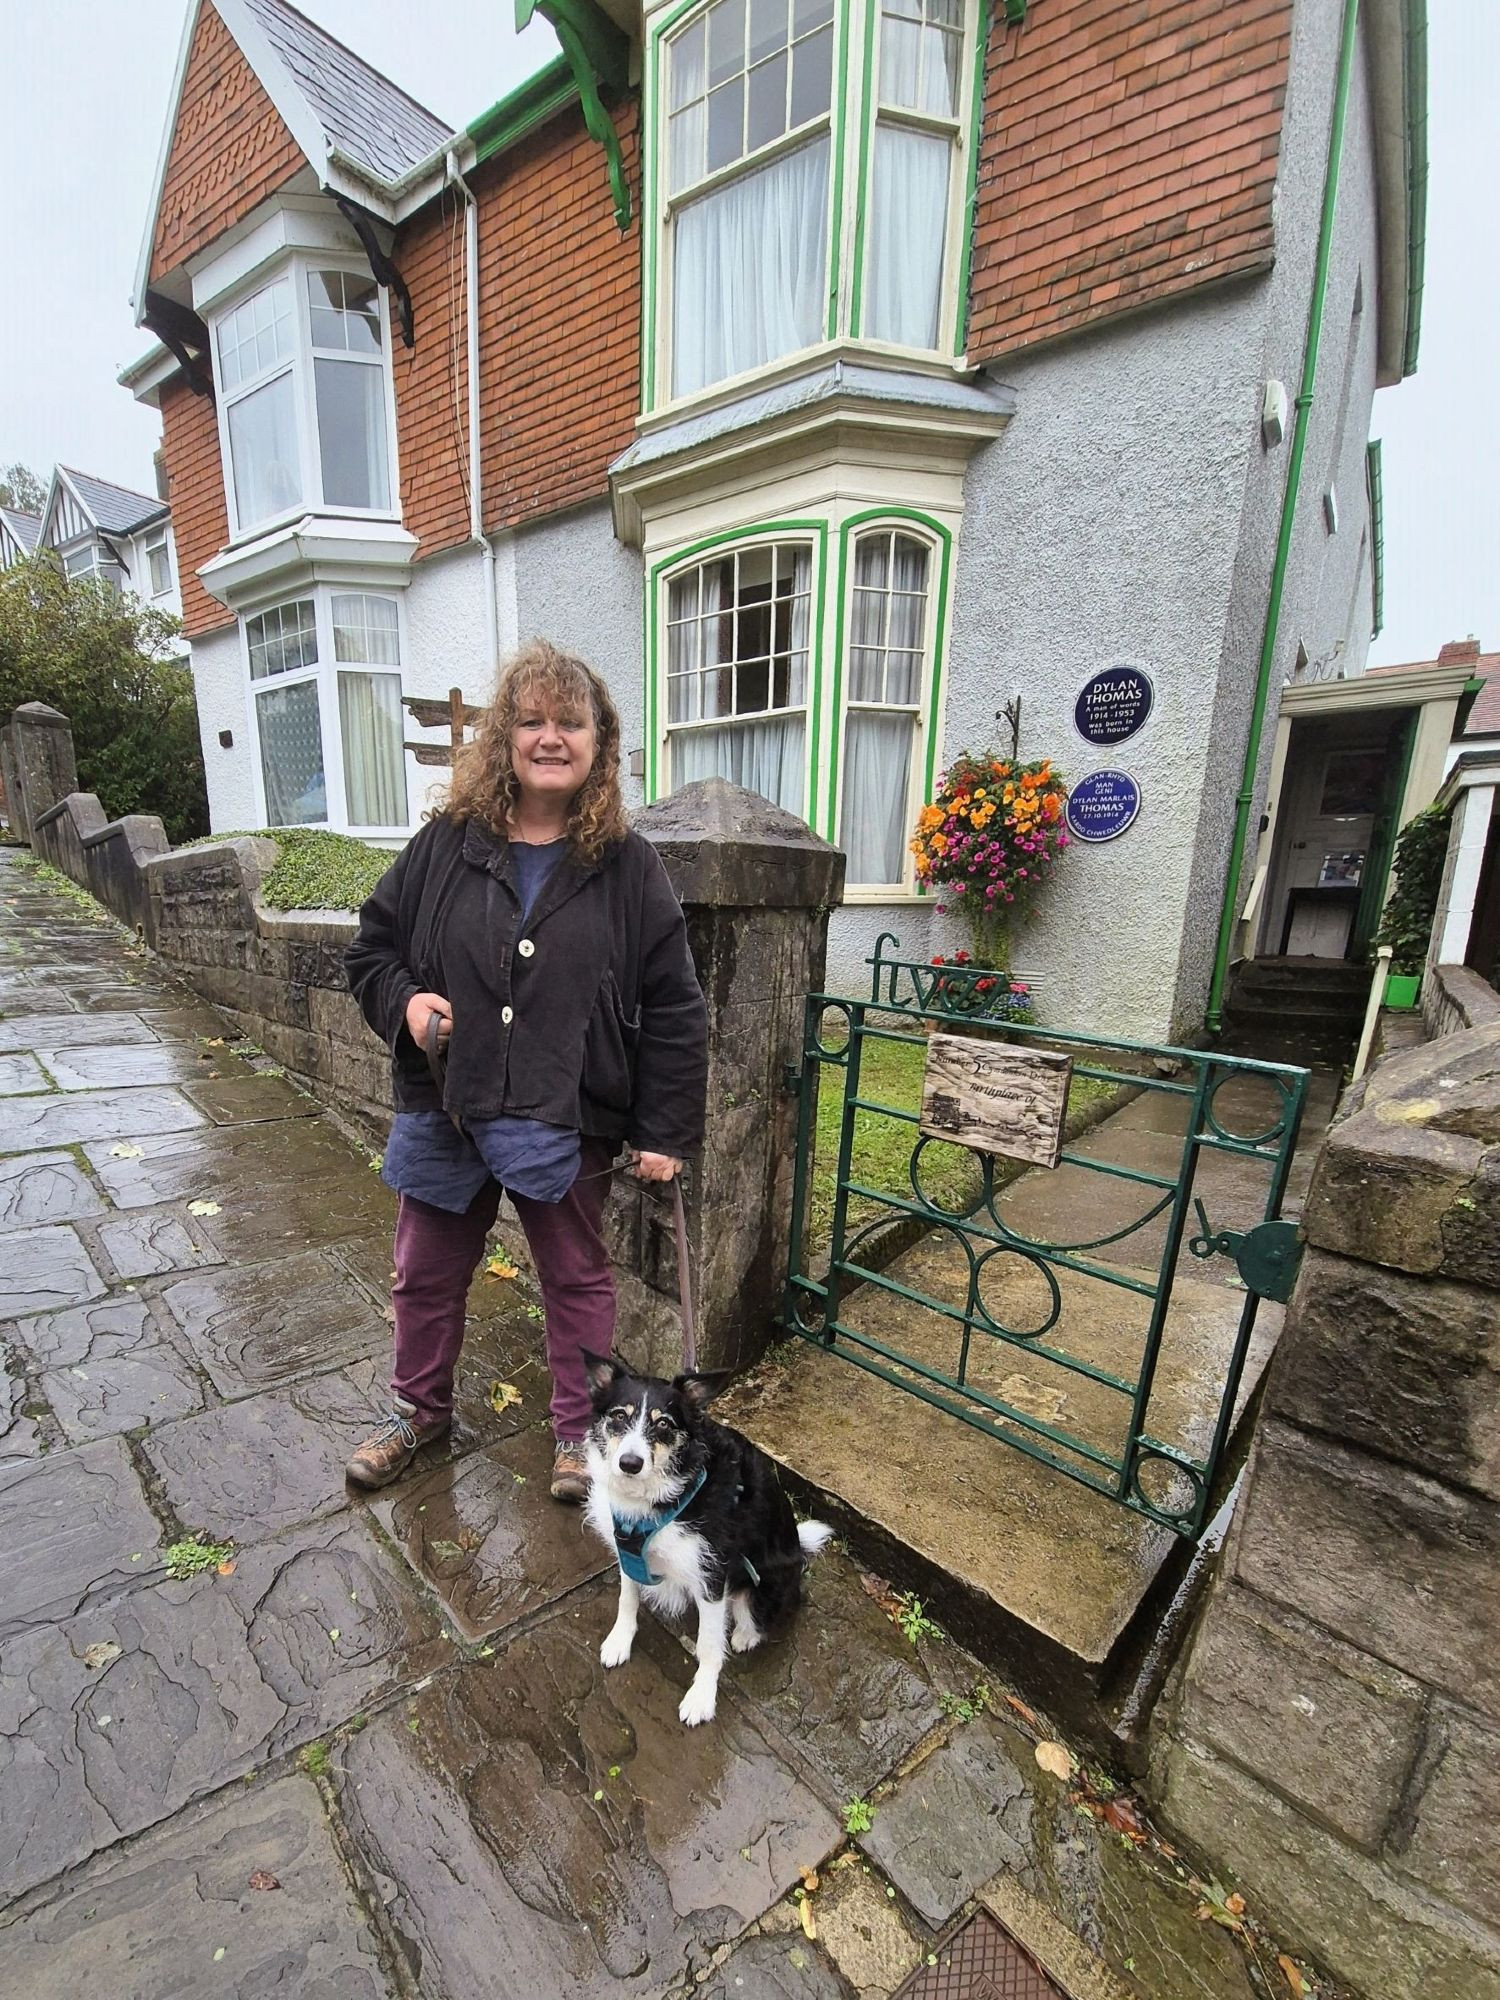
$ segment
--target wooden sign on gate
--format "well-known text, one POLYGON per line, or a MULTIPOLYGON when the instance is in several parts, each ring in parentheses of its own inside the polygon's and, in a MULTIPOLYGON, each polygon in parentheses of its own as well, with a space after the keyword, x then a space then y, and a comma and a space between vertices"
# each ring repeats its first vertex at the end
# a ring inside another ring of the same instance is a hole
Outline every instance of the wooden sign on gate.
POLYGON ((924 1136, 963 1145, 980 1151, 1054 1169, 1060 1160, 1073 1061, 1065 1054, 940 1033, 929 1037, 919 1129, 924 1136))

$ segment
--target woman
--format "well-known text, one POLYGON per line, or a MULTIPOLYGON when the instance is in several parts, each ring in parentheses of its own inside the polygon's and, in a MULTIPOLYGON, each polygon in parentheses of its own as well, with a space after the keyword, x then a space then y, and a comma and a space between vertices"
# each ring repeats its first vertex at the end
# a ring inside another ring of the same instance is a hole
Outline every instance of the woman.
POLYGON ((706 1011, 690 958, 683 913, 653 847, 628 827, 619 789, 619 718, 604 682, 582 662, 535 640, 507 667, 471 744, 460 751, 446 807, 424 824, 366 901, 345 965, 361 1012, 392 1049, 396 1113, 382 1176, 400 1194, 395 1241, 395 1350, 390 1413, 349 1459, 346 1476, 361 1487, 385 1486, 449 1428, 467 1293, 503 1188, 510 1193, 530 1245, 544 1300, 555 1448, 552 1496, 577 1504, 588 1492, 582 1441, 591 1415, 582 1352, 609 1353, 614 1329, 615 1292, 600 1225, 613 1160, 623 1139, 640 1179, 666 1183, 701 1142, 706 1084, 706 1011))

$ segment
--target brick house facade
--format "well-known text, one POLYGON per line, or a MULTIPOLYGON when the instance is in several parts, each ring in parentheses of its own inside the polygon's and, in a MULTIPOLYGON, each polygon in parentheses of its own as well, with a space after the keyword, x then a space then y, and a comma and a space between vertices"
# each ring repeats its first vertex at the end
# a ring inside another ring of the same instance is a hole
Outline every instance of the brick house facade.
MULTIPOLYGON (((1017 952, 1050 1020, 1162 1037, 1200 1021, 1226 857, 1289 453, 1262 420, 1268 382, 1295 396, 1304 359, 1341 45, 1341 0, 1033 0, 1023 9, 958 0, 797 0, 782 19, 732 0, 586 6, 588 62, 559 61, 462 132, 451 132, 280 0, 194 0, 137 288, 137 314, 164 342, 123 379, 160 406, 216 825, 304 818, 393 843, 416 823, 431 787, 402 698, 485 694, 498 656, 535 629, 591 654, 614 685, 644 797, 715 770, 769 793, 846 848, 851 888, 833 933, 834 976, 851 981, 879 930, 923 958, 952 934, 911 881, 905 834, 946 755, 994 738, 996 710, 1020 696, 1023 754, 1125 771, 1142 801, 1129 835, 1076 854, 1017 952), (1124 662, 1142 671, 1154 701, 1139 735, 1104 752, 1074 729, 1074 699, 1092 674, 1124 662), (1084 948, 1105 924, 1122 934, 1113 956, 1084 948)), ((1316 491, 1299 494, 1277 658, 1339 642, 1357 671, 1370 635, 1373 546, 1361 467, 1374 384, 1399 379, 1412 345, 1404 187, 1407 95, 1397 0, 1369 0, 1347 70, 1340 198, 1328 229, 1322 378, 1305 439, 1316 491)))

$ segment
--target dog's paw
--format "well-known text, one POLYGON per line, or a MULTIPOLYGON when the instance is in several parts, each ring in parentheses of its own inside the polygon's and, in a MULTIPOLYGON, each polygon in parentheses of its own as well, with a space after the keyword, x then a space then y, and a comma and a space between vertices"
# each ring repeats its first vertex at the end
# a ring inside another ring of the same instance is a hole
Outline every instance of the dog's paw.
POLYGON ((630 1659, 635 1633, 613 1628, 600 1647, 600 1661, 607 1670, 624 1664, 630 1659))
POLYGON ((700 1687, 696 1681, 690 1687, 680 1703, 678 1712, 680 1720, 688 1727, 693 1727, 712 1720, 716 1712, 716 1685, 700 1687))
POLYGON ((730 1647, 736 1653, 741 1654, 749 1652, 761 1644, 764 1636, 760 1629, 752 1623, 735 1626, 730 1638, 730 1647))

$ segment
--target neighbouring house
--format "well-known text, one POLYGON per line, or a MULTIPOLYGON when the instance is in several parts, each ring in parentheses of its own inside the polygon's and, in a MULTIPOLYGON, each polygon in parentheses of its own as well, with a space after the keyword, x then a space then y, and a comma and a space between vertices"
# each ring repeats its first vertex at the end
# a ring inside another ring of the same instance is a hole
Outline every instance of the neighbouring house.
POLYGON ((0 570, 4 570, 27 558, 35 551, 41 526, 41 516, 6 507, 0 507, 0 570))
POLYGON ((1425 190, 1425 16, 1413 0, 597 0, 535 0, 567 53, 461 130, 451 130, 282 0, 192 0, 137 271, 136 315, 160 341, 121 380, 160 411, 215 827, 316 822, 394 845, 417 825, 445 750, 448 689, 480 701, 505 650, 536 632, 583 651, 607 674, 623 715, 636 803, 718 772, 800 814, 848 855, 848 892, 830 934, 830 985, 865 988, 865 958, 882 932, 922 959, 955 935, 912 878, 909 828, 946 757, 991 742, 1055 760, 1091 808, 1017 956, 1047 1021, 1154 1039, 1216 1021, 1257 880, 1253 835, 1273 775, 1275 691, 1317 662, 1358 673, 1378 614, 1378 484, 1366 452, 1372 392, 1416 366, 1425 190))
POLYGON ((143 602, 179 618, 182 612, 169 502, 160 495, 147 495, 60 465, 53 470, 47 498, 33 538, 33 547, 54 550, 67 576, 93 578, 114 589, 131 592, 143 602))

